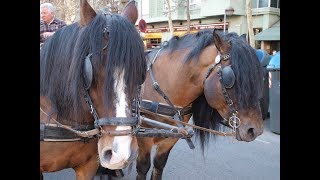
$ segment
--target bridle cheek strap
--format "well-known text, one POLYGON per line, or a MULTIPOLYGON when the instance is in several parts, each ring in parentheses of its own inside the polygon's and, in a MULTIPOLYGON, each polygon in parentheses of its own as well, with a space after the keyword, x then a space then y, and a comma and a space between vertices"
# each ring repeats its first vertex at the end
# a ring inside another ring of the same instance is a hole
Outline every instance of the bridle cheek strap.
POLYGON ((221 60, 225 61, 231 57, 232 56, 228 53, 224 55, 221 55, 221 53, 219 51, 217 56, 216 56, 214 64, 210 65, 210 66, 206 74, 204 82, 205 84, 205 81, 209 76, 216 66, 219 68, 218 72, 219 78, 221 85, 223 95, 226 102, 229 107, 229 114, 231 114, 230 118, 229 119, 223 118, 223 122, 225 125, 229 125, 235 133, 237 127, 239 127, 241 123, 241 122, 239 117, 237 116, 238 112, 235 108, 232 100, 229 95, 223 82, 222 75, 221 60))

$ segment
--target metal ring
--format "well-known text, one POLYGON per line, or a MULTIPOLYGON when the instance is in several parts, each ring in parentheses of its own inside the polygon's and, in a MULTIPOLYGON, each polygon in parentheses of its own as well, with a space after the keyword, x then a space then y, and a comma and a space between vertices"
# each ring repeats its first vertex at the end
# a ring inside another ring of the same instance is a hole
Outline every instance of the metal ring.
POLYGON ((234 115, 235 116, 231 116, 229 119, 229 125, 233 128, 238 128, 240 126, 241 122, 239 118, 238 117, 234 115))

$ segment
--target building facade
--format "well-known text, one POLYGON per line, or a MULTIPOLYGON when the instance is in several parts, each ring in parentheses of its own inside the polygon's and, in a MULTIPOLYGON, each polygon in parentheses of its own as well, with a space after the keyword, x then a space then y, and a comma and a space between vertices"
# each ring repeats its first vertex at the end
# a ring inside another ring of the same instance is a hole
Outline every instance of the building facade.
MULTIPOLYGON (((248 27, 246 15, 246 0, 190 0, 190 32, 196 32, 203 29, 214 28, 224 30, 224 25, 227 32, 235 32, 240 35, 243 34, 248 34, 248 27), (230 8, 234 9, 233 15, 226 16, 226 20, 224 24, 224 17, 226 8, 230 8)), ((162 42, 171 38, 169 34, 168 19, 167 15, 168 11, 167 0, 137 0, 138 3, 139 15, 138 19, 144 19, 147 24, 147 29, 145 33, 141 33, 147 48, 158 47, 162 42)), ((251 0, 252 15, 254 32, 258 35, 271 27, 276 23, 280 24, 280 0, 251 0)), ((174 35, 180 36, 186 33, 187 29, 186 0, 169 0, 171 5, 171 14, 174 30, 174 35)), ((280 50, 280 30, 278 30, 278 38, 273 37, 269 40, 267 35, 257 37, 256 48, 261 48, 270 53, 274 50, 280 50)))

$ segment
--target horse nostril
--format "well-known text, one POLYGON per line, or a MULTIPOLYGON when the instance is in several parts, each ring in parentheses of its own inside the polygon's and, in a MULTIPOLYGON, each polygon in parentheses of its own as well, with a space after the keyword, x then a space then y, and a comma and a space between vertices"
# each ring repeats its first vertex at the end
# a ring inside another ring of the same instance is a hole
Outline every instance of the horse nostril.
POLYGON ((247 132, 247 134, 251 137, 249 138, 254 138, 255 136, 255 129, 253 128, 249 128, 247 132))
POLYGON ((112 155, 112 150, 108 150, 104 152, 104 159, 109 160, 111 159, 112 155))

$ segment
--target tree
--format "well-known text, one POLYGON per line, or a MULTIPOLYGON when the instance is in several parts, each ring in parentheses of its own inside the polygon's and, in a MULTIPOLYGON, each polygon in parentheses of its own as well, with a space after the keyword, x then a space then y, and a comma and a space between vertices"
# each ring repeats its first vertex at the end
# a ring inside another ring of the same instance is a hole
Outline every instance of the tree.
POLYGON ((248 35, 250 45, 254 48, 255 48, 255 43, 254 34, 253 27, 252 12, 251 7, 250 0, 246 0, 246 11, 247 21, 248 27, 248 31, 249 37, 248 35))
POLYGON ((174 32, 172 20, 171 15, 171 2, 170 1, 172 0, 166 0, 166 2, 168 6, 168 20, 169 30, 171 37, 173 36, 173 32, 174 32))
MULTIPOLYGON (((40 0, 40 3, 43 3, 48 2, 53 4, 56 8, 56 13, 57 17, 63 20, 68 24, 74 23, 75 22, 79 20, 79 0, 40 0)), ((88 1, 93 8, 97 11, 102 10, 107 8, 108 9, 113 13, 121 13, 123 8, 129 0, 88 0, 88 1)))
POLYGON ((190 0, 186 0, 186 7, 187 21, 187 34, 191 33, 190 32, 190 0))

